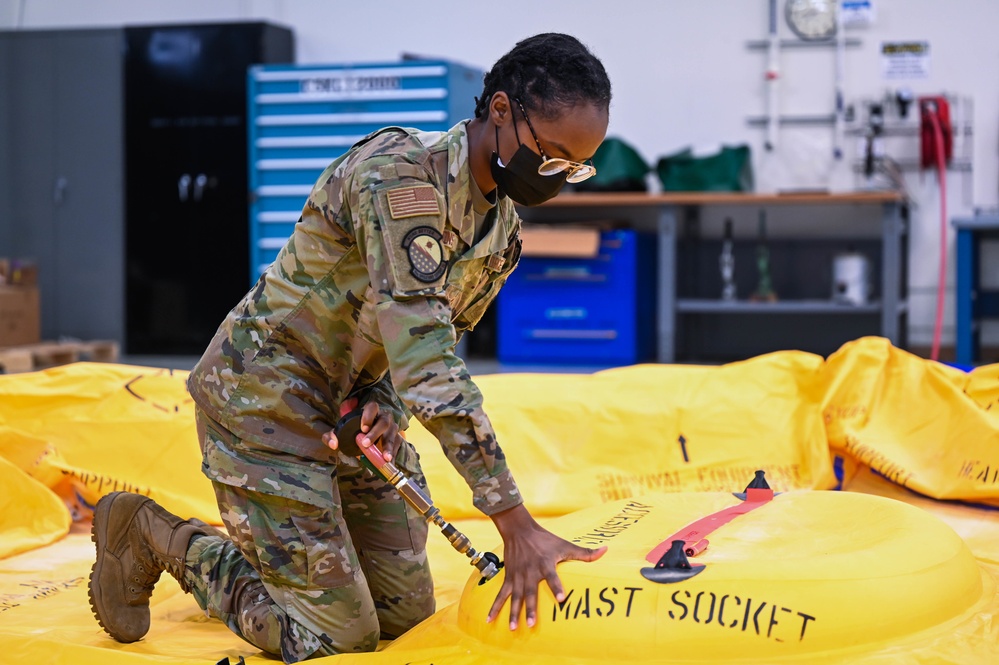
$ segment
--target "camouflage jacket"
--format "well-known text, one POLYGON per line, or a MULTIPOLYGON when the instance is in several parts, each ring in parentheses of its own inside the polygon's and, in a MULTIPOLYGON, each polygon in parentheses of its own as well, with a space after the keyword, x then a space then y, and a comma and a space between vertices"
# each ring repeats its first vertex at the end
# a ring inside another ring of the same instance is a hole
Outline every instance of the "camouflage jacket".
POLYGON ((454 349, 460 332, 472 329, 520 259, 519 220, 511 200, 500 197, 490 230, 476 243, 465 122, 445 133, 388 127, 365 138, 327 168, 317 181, 289 240, 254 287, 230 313, 188 379, 188 387, 199 407, 245 442, 240 450, 207 450, 204 472, 215 480, 308 501, 325 501, 325 490, 313 496, 308 488, 327 487, 336 456, 319 438, 337 422, 340 402, 353 395, 375 400, 405 426, 408 411, 439 439, 446 454, 472 489, 474 504, 488 515, 516 505, 522 500, 482 405, 482 397, 454 349))

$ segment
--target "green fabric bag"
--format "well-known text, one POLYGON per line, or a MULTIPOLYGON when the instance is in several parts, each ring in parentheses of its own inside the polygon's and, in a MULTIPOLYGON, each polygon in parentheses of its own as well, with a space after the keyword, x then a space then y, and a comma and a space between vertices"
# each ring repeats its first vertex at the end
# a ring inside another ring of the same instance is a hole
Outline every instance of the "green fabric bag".
POLYGON ((647 191, 646 174, 650 171, 650 167, 633 147, 618 138, 606 138, 601 144, 592 158, 592 162, 596 169, 596 174, 591 178, 575 185, 576 191, 606 192, 621 191, 647 191))
POLYGON ((725 146, 716 154, 697 158, 689 148, 662 158, 657 163, 657 172, 664 190, 669 192, 684 191, 714 191, 747 192, 752 191, 754 186, 751 159, 751 151, 748 145, 725 146))

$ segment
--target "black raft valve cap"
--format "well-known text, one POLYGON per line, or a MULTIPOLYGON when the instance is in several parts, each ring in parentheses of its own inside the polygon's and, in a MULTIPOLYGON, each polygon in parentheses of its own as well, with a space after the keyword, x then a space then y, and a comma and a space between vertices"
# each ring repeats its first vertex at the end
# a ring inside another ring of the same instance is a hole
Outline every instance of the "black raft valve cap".
POLYGON ((673 540, 670 549, 665 552, 654 567, 646 567, 641 569, 641 573, 646 579, 658 583, 674 583, 684 581, 698 574, 704 570, 704 566, 700 565, 692 566, 689 561, 685 552, 685 540, 673 540))

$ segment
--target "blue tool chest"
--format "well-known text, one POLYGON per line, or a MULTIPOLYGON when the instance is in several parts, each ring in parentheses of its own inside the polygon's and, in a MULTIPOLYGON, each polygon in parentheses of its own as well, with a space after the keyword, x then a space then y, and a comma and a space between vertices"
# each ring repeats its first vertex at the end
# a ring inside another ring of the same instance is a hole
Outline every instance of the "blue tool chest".
POLYGON ((498 296, 498 336, 497 355, 500 362, 515 364, 576 364, 598 366, 632 364, 653 359, 655 350, 655 241, 632 230, 602 231, 598 256, 590 258, 523 257, 498 296))
POLYGON ((443 131, 474 114, 474 97, 482 92, 482 71, 446 61, 408 60, 393 63, 322 65, 268 65, 251 67, 248 73, 248 120, 250 208, 250 284, 256 281, 288 239, 315 182, 328 165, 362 137, 385 126, 415 127, 427 131, 443 131))

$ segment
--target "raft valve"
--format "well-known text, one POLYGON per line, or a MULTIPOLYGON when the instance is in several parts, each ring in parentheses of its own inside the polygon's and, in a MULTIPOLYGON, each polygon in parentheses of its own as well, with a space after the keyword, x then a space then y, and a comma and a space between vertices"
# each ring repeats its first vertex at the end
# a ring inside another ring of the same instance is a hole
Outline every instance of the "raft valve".
POLYGON ((765 470, 756 470, 752 481, 747 485, 746 489, 771 489, 765 478, 765 470))
MULTIPOLYGON (((749 498, 751 494, 757 497, 753 500, 759 500, 762 495, 760 492, 750 492, 750 490, 771 490, 771 489, 766 479, 764 470, 756 470, 753 478, 743 492, 732 493, 739 499, 745 501, 749 498)), ((769 492, 770 498, 773 496, 773 491, 769 492)))
POLYGON ((641 573, 646 579, 658 583, 673 583, 687 580, 703 571, 704 567, 700 565, 692 566, 689 561, 685 552, 686 544, 684 540, 673 540, 670 547, 657 562, 654 567, 645 567, 641 569, 641 573))

